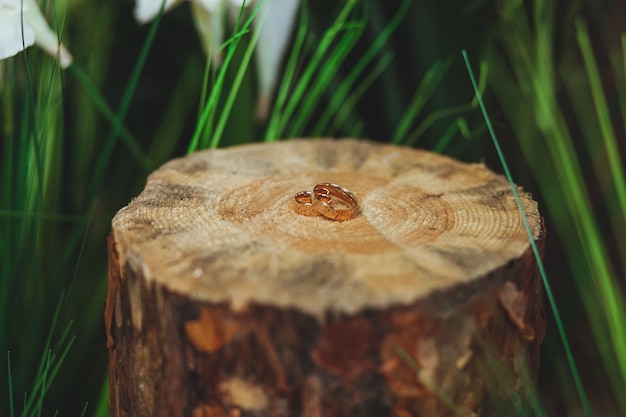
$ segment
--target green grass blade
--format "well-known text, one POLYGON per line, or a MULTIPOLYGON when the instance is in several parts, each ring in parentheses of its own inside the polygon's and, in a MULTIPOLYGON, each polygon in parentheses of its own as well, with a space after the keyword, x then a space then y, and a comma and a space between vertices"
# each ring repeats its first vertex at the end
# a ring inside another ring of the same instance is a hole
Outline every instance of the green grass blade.
MULTIPOLYGON (((408 146, 414 146, 418 139, 422 137, 429 128, 437 122, 448 118, 461 115, 469 112, 479 107, 475 95, 470 102, 456 106, 435 111, 426 116, 422 122, 404 139, 404 144, 408 146)), ((487 63, 483 61, 481 64, 481 70, 478 82, 479 90, 482 94, 486 88, 487 72, 487 63)), ((461 129, 464 137, 469 137, 470 135, 467 129, 467 125, 464 119, 460 120, 457 119, 451 127, 461 129)), ((453 131, 447 130, 444 134, 445 143, 441 144, 437 143, 435 149, 444 149, 453 137, 445 137, 453 131)), ((441 80, 437 80, 435 87, 440 84, 441 80)), ((413 117, 417 116, 416 112, 413 117)))
POLYGON ((473 88, 495 148, 502 164, 505 175, 509 183, 522 218, 537 265, 544 285, 544 289, 552 311, 571 372, 586 416, 591 417, 591 410, 577 369, 555 300, 537 247, 531 230, 515 184, 492 126, 486 108, 484 104, 466 52, 464 49, 462 53, 473 88))
MULTIPOLYGON (((202 81, 201 92, 199 102, 197 118, 200 119, 202 114, 202 110, 207 103, 207 92, 209 89, 209 81, 213 73, 212 68, 212 57, 213 51, 208 51, 204 61, 204 69, 202 81)), ((214 77, 211 81, 215 82, 214 77)))
POLYGON ((88 402, 86 402, 81 412, 80 417, 84 417, 88 407, 88 402))
MULTIPOLYGON (((64 293, 61 293, 51 322, 49 331, 44 344, 45 352, 51 349, 53 337, 56 332, 62 309, 64 302, 63 304, 64 297, 65 299, 64 293)), ((44 374, 47 359, 45 355, 42 357, 37 371, 38 379, 44 374)))
POLYGON ((39 393, 38 398, 38 402, 36 408, 36 413, 37 417, 41 417, 41 415, 43 408, 43 403, 45 395, 47 383, 46 383, 50 367, 50 362, 51 350, 48 348, 46 358, 46 364, 43 372, 42 379, 42 387, 39 393))
POLYGON ((298 60, 304 49, 304 46, 308 31, 308 25, 305 13, 305 7, 301 7, 299 15, 299 22, 291 51, 284 72, 282 81, 280 84, 266 130, 264 141, 271 142, 279 139, 279 131, 281 123, 281 116, 284 111, 285 106, 290 93, 290 88, 296 75, 298 60))
MULTIPOLYGON (((367 92, 369 88, 389 66, 393 59, 393 54, 389 52, 384 54, 363 80, 353 90, 345 99, 342 105, 337 108, 332 120, 332 127, 330 128, 324 124, 326 120, 321 119, 313 131, 313 136, 319 136, 324 134, 323 132, 328 132, 326 134, 335 135, 338 131, 349 123, 352 126, 360 124, 352 120, 348 122, 352 116, 352 112, 356 107, 361 97, 367 92)), ((358 130, 348 134, 352 137, 360 137, 358 130)), ((327 109, 331 107, 327 105, 327 109)))
MULTIPOLYGON (((180 138, 185 136, 184 131, 186 121, 196 112, 196 119, 198 119, 204 106, 194 102, 188 98, 197 92, 197 78, 202 77, 203 83, 208 83, 209 73, 200 71, 198 63, 199 59, 195 56, 191 56, 185 62, 175 84, 172 95, 169 99, 166 107, 156 129, 148 151, 148 157, 158 165, 175 154, 177 146, 179 146, 180 138)), ((203 103, 206 99, 201 99, 199 103, 203 103)), ((203 84, 203 92, 207 87, 203 84)), ((207 59, 204 64, 208 64, 207 59)))
MULTIPOLYGON (((620 158, 620 154, 607 103, 603 90, 602 83, 586 25, 580 18, 576 22, 576 34, 578 43, 583 59, 601 132, 602 142, 607 159, 612 181, 616 192, 622 217, 622 222, 626 223, 626 185, 623 166, 620 158)), ((623 300, 619 298, 620 290, 613 282, 609 275, 603 275, 598 277, 604 303, 603 307, 606 311, 605 315, 608 322, 610 330, 609 334, 611 338, 621 374, 626 382, 626 355, 622 354, 626 351, 626 328, 623 324, 626 320, 626 313, 623 306, 623 300)))
POLYGON ((397 144, 401 144, 417 116, 422 110, 428 100, 433 94, 438 85, 441 83, 453 60, 450 57, 444 61, 437 61, 427 72, 420 83, 416 92, 409 105, 401 118, 395 131, 392 137, 392 143, 397 144))
POLYGON ((105 177, 106 170, 109 165, 118 136, 122 129, 122 124, 129 107, 150 49, 154 40, 163 13, 163 9, 165 2, 163 1, 161 5, 161 9, 151 25, 146 39, 143 44, 128 82, 112 127, 108 135, 105 140, 104 146, 100 154, 95 166, 93 178, 89 188, 88 202, 91 202, 97 194, 105 177))
POLYGON ((14 417, 15 416, 14 412, 13 391, 13 382, 12 377, 11 364, 10 351, 7 351, 7 371, 8 385, 9 407, 9 415, 10 417, 14 417))
MULTIPOLYGON (((52 352, 52 349, 48 349, 46 355, 44 355, 45 361, 42 361, 45 365, 37 375, 32 390, 34 394, 29 397, 25 396, 23 415, 28 416, 40 413, 43 407, 43 401, 51 385, 55 379, 76 339, 76 336, 72 336, 62 349, 60 354, 57 358, 57 354, 52 352)), ((67 329, 64 333, 67 334, 67 329)))
MULTIPOLYGON (((67 68, 68 70, 81 85, 83 90, 96 108, 112 126, 118 123, 118 118, 114 111, 112 110, 86 74, 75 62, 67 68)), ((150 172, 155 169, 155 165, 149 157, 144 152, 136 139, 119 120, 119 135, 122 142, 126 147, 130 154, 145 172, 150 172)))
POLYGON ((336 120, 333 124, 336 126, 343 124, 341 120, 346 118, 347 114, 347 110, 345 106, 346 102, 357 103, 354 98, 358 97, 364 93, 366 88, 376 77, 371 77, 374 74, 380 75, 390 62, 392 56, 387 52, 371 72, 366 81, 360 88, 362 92, 357 95, 351 100, 347 98, 354 85, 370 64, 385 46, 400 24, 404 19, 412 3, 410 0, 404 0, 392 18, 364 53, 347 76, 341 83, 338 89, 333 92, 329 104, 323 112, 317 125, 314 129, 315 134, 318 135, 324 130, 334 115, 336 120), (340 116, 335 116, 339 113, 343 114, 340 116))
POLYGON ((461 118, 457 118, 454 122, 450 124, 439 139, 434 147, 433 146, 433 151, 437 153, 443 153, 447 148, 451 142, 453 138, 457 133, 457 132, 461 131, 461 127, 465 121, 461 118))
POLYGON ((108 377, 105 377, 100 391, 100 395, 93 414, 93 417, 109 417, 109 395, 110 397, 109 388, 109 382, 108 377))
POLYGON ((622 220, 626 223, 626 181, 624 177, 624 169, 620 158, 620 154, 607 103, 603 90, 599 71, 594 56, 593 50, 586 25, 580 18, 576 20, 576 36, 583 59, 585 65, 587 77, 591 91, 597 116, 602 134, 602 139, 609 165, 610 171, 617 195, 622 216, 622 220))
POLYGON ((243 8, 246 4, 242 4, 235 27, 233 36, 222 45, 221 49, 227 48, 227 52, 218 73, 207 102, 204 107, 189 145, 187 149, 187 153, 191 153, 199 149, 209 147, 217 147, 215 135, 211 141, 205 140, 201 141, 202 137, 209 138, 212 131, 213 120, 215 119, 219 99, 225 87, 225 78, 238 45, 242 37, 249 33, 249 29, 254 18, 260 9, 263 3, 259 3, 255 8, 249 17, 240 28, 240 24, 243 14, 243 8))
MULTIPOLYGON (((209 50, 205 58, 204 71, 202 81, 202 87, 199 106, 197 112, 198 112, 197 119, 200 120, 202 119, 203 110, 208 104, 209 97, 206 96, 210 85, 215 85, 216 83, 215 71, 212 70, 212 56, 209 50)), ((198 137, 196 145, 198 148, 200 143, 204 144, 208 143, 210 139, 211 127, 213 123, 213 115, 212 113, 209 119, 201 133, 198 137)))
MULTIPOLYGON (((96 201, 93 202, 91 214, 87 223, 84 230, 83 237, 79 250, 72 276, 68 287, 66 300, 61 317, 61 322, 65 321, 69 307, 69 302, 74 286, 76 279, 78 275, 78 269, 83 256, 86 245, 89 232, 95 213, 96 205, 96 201)), ((66 327, 69 329, 69 326, 66 327)))
POLYGON ((334 43, 338 38, 342 31, 346 29, 345 25, 351 12, 358 2, 354 1, 352 2, 347 2, 339 13, 332 26, 325 32, 308 64, 293 90, 280 115, 280 120, 274 131, 273 137, 282 137, 285 133, 287 125, 291 120, 296 110, 301 104, 305 95, 315 95, 319 97, 321 93, 321 89, 311 84, 315 74, 324 62, 323 58, 331 49, 334 43))
POLYGON ((61 294, 51 322, 47 337, 44 344, 44 353, 41 358, 35 375, 35 381, 32 390, 33 394, 25 405, 24 414, 28 415, 33 408, 35 413, 40 408, 39 406, 43 401, 43 397, 46 385, 46 378, 49 367, 50 353, 53 338, 56 331, 57 324, 59 320, 64 298, 64 294, 61 294))
POLYGON ((45 392, 47 393, 52 383, 56 377, 62 366, 68 354, 76 339, 76 335, 73 335, 64 347, 59 356, 54 358, 55 360, 53 364, 52 369, 50 372, 45 385, 45 392))
MULTIPOLYGON (((624 177, 624 169, 620 158, 620 154, 608 107, 596 61, 586 25, 580 18, 575 21, 576 31, 576 36, 586 70, 586 74, 594 104, 601 132, 602 142, 604 146, 604 152, 608 161, 609 170, 614 188, 617 196, 619 208, 622 218, 622 222, 626 223, 626 181, 624 177)), ((624 351, 626 346, 622 346, 619 351, 624 351)))
MULTIPOLYGON (((9 308, 8 302, 8 298, 11 293, 13 262, 13 257, 9 255, 12 251, 13 246, 8 239, 0 239, 0 253, 2 256, 0 264, 0 345, 5 346, 5 336, 7 332, 6 328, 7 324, 3 318, 8 316, 7 312, 9 308)), ((0 191, 0 207, 11 207, 14 205, 13 200, 13 193, 14 182, 12 176, 14 161, 14 140, 5 140, 3 146, 3 152, 10 157, 3 158, 3 165, 1 168, 2 181, 0 191)), ((5 93, 3 97, 4 107, 5 111, 3 115, 5 118, 2 124, 3 132, 7 138, 12 138, 14 130, 13 123, 13 101, 9 94, 11 89, 7 88, 1 92, 5 93)), ((0 235, 5 236, 13 236, 14 224, 5 218, 0 213, 0 235)), ((8 83, 4 83, 5 87, 9 87, 8 83)))
POLYGON ((342 64, 361 36, 365 27, 362 22, 345 22, 341 30, 335 45, 329 52, 327 57, 324 62, 324 70, 318 72, 310 84, 315 87, 305 95, 299 105, 298 111, 295 115, 291 128, 286 134, 287 137, 294 137, 301 136, 304 132, 305 125, 308 123, 316 107, 320 102, 325 91, 328 91, 335 75, 335 69, 339 69, 342 64))
MULTIPOLYGON (((282 118, 284 130, 279 134, 284 137, 293 137, 302 136, 306 123, 308 123, 315 108, 322 98, 324 91, 328 89, 329 84, 333 81, 333 77, 336 70, 356 43, 356 37, 351 34, 344 36, 341 34, 337 36, 336 46, 328 52, 328 57, 323 61, 325 68, 324 72, 317 70, 310 81, 310 88, 305 95, 302 96, 300 103, 293 100, 289 102, 297 107, 297 112, 294 112, 290 120, 282 118)), ((362 30, 362 28, 357 28, 348 23, 344 27, 347 33, 353 30, 362 30)))
POLYGON ((36 100, 33 86, 35 82, 33 78, 28 59, 24 53, 25 68, 27 83, 27 96, 24 104, 25 112, 29 116, 22 119, 24 123, 28 118, 28 125, 22 123, 22 132, 21 136, 29 140, 30 154, 25 158, 32 159, 27 165, 34 168, 35 174, 32 178, 32 186, 27 189, 33 191, 33 188, 35 194, 34 199, 24 199, 24 201, 30 201, 31 204, 40 204, 43 200, 42 188, 43 180, 43 176, 41 170, 42 167, 38 134, 41 129, 39 127, 39 119, 36 107, 36 100))
MULTIPOLYGON (((238 92, 241 86, 242 81, 246 73, 260 34, 260 28, 263 23, 259 23, 257 28, 253 32, 252 37, 244 53, 244 56, 238 69, 233 82, 229 89, 229 93, 223 107, 211 141, 210 147, 215 148, 217 147, 222 136, 227 121, 229 117, 238 92)), ((265 0, 262 0, 257 6, 252 17, 254 17, 262 7, 265 0)), ((267 8, 263 16, 259 16, 262 22, 266 18, 267 8)))

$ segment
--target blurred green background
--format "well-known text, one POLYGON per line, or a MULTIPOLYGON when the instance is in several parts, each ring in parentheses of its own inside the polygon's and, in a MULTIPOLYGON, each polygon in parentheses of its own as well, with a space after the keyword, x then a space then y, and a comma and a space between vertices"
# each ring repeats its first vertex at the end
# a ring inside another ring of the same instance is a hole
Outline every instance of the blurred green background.
MULTIPOLYGON (((214 89, 221 90, 220 108, 239 71, 246 71, 218 146, 298 136, 351 136, 432 149, 465 161, 484 161, 493 171, 503 172, 476 101, 461 53, 465 49, 479 78, 487 109, 516 183, 533 193, 547 222, 548 242, 545 258, 547 275, 594 416, 626 416, 626 317, 623 304, 626 281, 626 190, 624 183, 626 72, 626 3, 606 0, 552 1, 546 0, 402 1, 362 0, 350 2, 319 0, 301 4, 296 30, 290 45, 295 66, 283 76, 285 97, 292 97, 308 67, 316 77, 296 104, 296 112, 277 138, 268 133, 285 109, 281 108, 267 121, 255 120, 256 68, 240 65, 251 36, 245 35, 237 48, 223 84, 216 83, 217 69, 209 72, 207 95, 214 89), (341 27, 317 64, 316 49, 329 29, 341 27), (329 107, 343 117, 320 126, 329 107), (337 99, 343 85, 349 95, 337 99)), ((63 40, 76 59, 71 68, 61 71, 50 57, 34 48, 0 63, 2 67, 0 117, 0 344, 8 359, 0 361, 0 415, 59 415, 106 415, 106 348, 103 314, 106 285, 106 240, 112 216, 142 190, 147 175, 165 161, 186 153, 198 125, 206 63, 187 2, 163 16, 152 40, 149 25, 139 26, 132 16, 132 1, 72 0, 41 5, 52 26, 63 27, 63 40), (104 102, 118 115, 126 97, 129 101, 119 131, 102 110, 104 102), (146 44, 150 48, 144 63, 137 59, 146 44)), ((544 415, 585 416, 586 399, 580 397, 551 310, 547 305, 549 319, 537 392, 544 415)))

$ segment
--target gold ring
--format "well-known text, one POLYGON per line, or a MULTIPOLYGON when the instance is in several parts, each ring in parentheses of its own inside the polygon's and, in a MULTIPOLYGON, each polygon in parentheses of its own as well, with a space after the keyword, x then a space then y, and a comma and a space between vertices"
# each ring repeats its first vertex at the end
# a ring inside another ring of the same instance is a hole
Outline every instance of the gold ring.
MULTIPOLYGON (((301 191, 296 194, 294 198, 295 201, 294 210, 299 214, 307 216, 317 216, 321 214, 318 211, 314 209, 312 202, 312 191, 301 191)), ((328 204, 332 203, 332 197, 327 193, 321 192, 319 198, 328 204)))
POLYGON ((312 208, 317 212, 327 218, 337 221, 342 221, 350 219, 358 214, 359 208, 357 199, 349 190, 336 184, 328 183, 320 183, 315 186, 311 195, 312 208))

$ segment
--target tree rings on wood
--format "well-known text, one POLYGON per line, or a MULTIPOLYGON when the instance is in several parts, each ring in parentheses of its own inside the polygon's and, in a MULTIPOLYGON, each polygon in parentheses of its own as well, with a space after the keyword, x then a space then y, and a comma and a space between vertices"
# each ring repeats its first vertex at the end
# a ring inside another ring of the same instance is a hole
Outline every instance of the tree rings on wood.
MULTIPOLYGON (((426 151, 360 141, 319 139, 257 144, 201 152, 168 162, 150 176, 143 192, 115 216, 109 243, 109 289, 105 314, 110 355, 112 415, 277 416, 352 416, 493 415, 525 405, 538 365, 538 348, 544 333, 541 284, 520 212, 507 181, 481 164, 468 164, 426 151), (294 195, 322 183, 340 184, 357 197, 360 211, 344 222, 294 211, 294 195)), ((520 189, 520 196, 534 241, 542 248, 545 235, 536 203, 520 189)))

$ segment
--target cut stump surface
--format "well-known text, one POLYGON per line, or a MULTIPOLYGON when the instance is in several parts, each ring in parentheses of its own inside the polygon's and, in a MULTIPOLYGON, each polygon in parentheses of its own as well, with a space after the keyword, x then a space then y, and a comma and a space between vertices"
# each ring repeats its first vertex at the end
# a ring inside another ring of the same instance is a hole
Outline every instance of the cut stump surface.
MULTIPOLYGON (((479 164, 465 164, 430 152, 352 140, 295 140, 268 144, 256 144, 202 152, 171 161, 150 176, 144 191, 114 217, 109 244, 109 287, 105 315, 110 356, 111 412, 112 416, 445 416, 449 415, 494 416, 524 407, 538 364, 538 349, 544 333, 541 284, 522 219, 507 181, 479 164), (293 195, 323 182, 337 183, 353 192, 359 200, 360 214, 345 222, 295 213, 293 195)), ((534 240, 542 249, 545 235, 536 202, 519 190, 534 240)))

